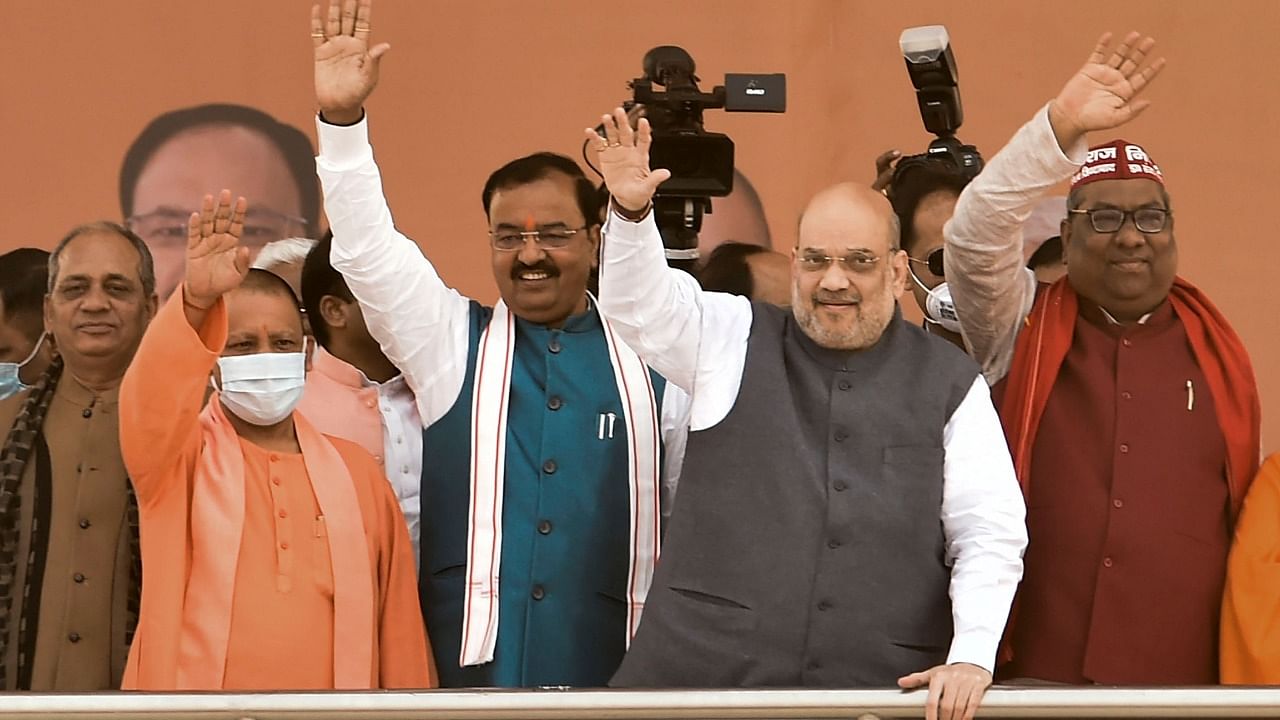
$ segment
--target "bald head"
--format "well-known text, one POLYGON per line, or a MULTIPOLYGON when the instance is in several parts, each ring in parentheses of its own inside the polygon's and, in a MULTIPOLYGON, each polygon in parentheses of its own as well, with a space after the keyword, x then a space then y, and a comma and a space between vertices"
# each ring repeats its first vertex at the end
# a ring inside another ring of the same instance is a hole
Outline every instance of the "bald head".
POLYGON ((806 207, 799 225, 799 247, 829 248, 863 248, 881 255, 898 248, 900 241, 900 225, 886 196, 867 186, 850 182, 835 185, 817 193, 806 207))

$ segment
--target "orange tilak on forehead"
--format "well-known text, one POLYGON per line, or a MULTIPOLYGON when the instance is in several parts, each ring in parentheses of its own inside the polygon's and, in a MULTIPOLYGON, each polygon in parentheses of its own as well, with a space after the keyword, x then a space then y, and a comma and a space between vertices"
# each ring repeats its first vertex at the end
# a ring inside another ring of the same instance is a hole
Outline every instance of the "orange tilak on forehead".
POLYGON ((537 224, 535 219, 532 213, 528 213, 524 221, 524 227, 525 231, 533 231, 537 229, 537 224))

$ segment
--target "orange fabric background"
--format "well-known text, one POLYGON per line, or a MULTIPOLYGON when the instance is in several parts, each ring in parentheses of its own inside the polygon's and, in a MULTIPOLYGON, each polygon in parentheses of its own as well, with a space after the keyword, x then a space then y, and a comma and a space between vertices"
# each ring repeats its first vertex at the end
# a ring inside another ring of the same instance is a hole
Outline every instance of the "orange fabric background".
MULTIPOLYGON (((1178 218, 1182 273, 1205 289, 1235 324, 1251 351, 1266 408, 1280 402, 1280 332, 1270 304, 1278 294, 1267 286, 1280 258, 1269 215, 1280 180, 1280 98, 1265 90, 1268 72, 1278 58, 1273 30, 1280 25, 1280 3, 1269 0, 1031 3, 1020 0, 882 2, 878 0, 664 0, 618 5, 580 0, 528 1, 379 0, 374 17, 374 40, 391 42, 380 87, 369 106, 374 142, 399 226, 419 241, 449 283, 483 300, 495 298, 479 196, 486 175, 510 158, 544 148, 578 157, 582 127, 628 96, 625 81, 639 75, 642 54, 656 44, 679 44, 692 52, 706 90, 728 72, 786 72, 790 107, 784 116, 707 113, 708 129, 729 133, 737 143, 739 167, 752 179, 765 203, 776 247, 792 242, 797 215, 809 194, 842 178, 871 181, 873 157, 888 146, 918 153, 928 143, 896 44, 903 27, 939 23, 948 26, 959 66, 966 121, 960 136, 990 156, 1082 63, 1100 31, 1139 29, 1155 36, 1170 65, 1148 94, 1155 106, 1122 134, 1146 146, 1165 172, 1178 218)), ((124 0, 109 2, 0 0, 15 26, 6 41, 8 62, 0 78, 0 131, 6 170, 0 177, 0 251, 23 245, 49 246, 70 226, 89 219, 117 218, 116 177, 125 148, 148 120, 169 109, 219 100, 259 107, 313 135, 308 0, 124 0)), ((1264 419, 1263 449, 1280 451, 1280 423, 1264 419)))

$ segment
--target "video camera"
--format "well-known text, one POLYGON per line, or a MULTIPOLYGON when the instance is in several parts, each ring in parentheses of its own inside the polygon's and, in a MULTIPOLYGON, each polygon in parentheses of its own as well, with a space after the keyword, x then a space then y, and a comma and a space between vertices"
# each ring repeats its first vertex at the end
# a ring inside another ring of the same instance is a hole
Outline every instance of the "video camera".
POLYGON ((955 135, 963 122, 963 113, 958 86, 958 72, 945 26, 936 25, 910 28, 903 31, 899 42, 909 76, 916 91, 917 100, 925 129, 935 136, 925 153, 904 157, 895 165, 894 181, 904 173, 924 163, 937 162, 948 163, 970 180, 982 170, 984 162, 975 146, 963 144, 955 135))
POLYGON ((726 197, 733 189, 734 167, 734 144, 727 135, 705 131, 702 112, 707 109, 723 109, 729 112, 785 112, 786 87, 784 74, 726 74, 724 85, 714 87, 710 93, 700 92, 694 61, 687 51, 677 46, 659 46, 648 51, 643 58, 643 76, 627 83, 634 96, 623 105, 628 111, 637 105, 642 106, 652 129, 650 167, 669 169, 673 177, 660 185, 654 198, 654 211, 668 259, 688 265, 698 257, 697 247, 703 214, 711 211, 711 197, 726 197))

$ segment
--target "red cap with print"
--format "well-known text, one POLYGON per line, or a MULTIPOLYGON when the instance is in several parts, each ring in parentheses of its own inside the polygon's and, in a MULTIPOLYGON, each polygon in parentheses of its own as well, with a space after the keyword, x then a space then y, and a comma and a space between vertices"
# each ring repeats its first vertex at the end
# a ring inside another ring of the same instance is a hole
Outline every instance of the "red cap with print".
POLYGON ((1149 179, 1164 185, 1162 171, 1141 146, 1122 139, 1118 139, 1092 148, 1087 153, 1085 162, 1071 178, 1071 189, 1094 181, 1112 179, 1149 179))

